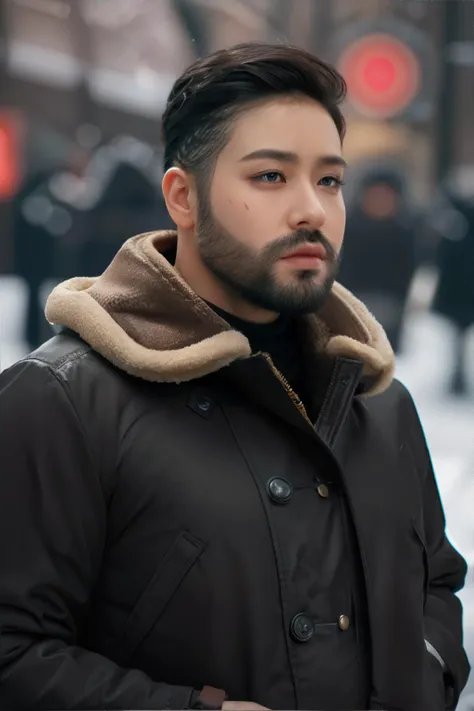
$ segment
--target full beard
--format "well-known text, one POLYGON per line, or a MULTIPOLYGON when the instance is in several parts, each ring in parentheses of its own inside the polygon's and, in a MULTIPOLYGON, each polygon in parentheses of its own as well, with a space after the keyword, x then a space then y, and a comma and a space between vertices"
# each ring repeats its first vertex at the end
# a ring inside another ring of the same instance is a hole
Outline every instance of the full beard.
POLYGON ((217 223, 208 207, 200 210, 198 226, 198 244, 201 258, 207 267, 233 294, 251 304, 269 311, 289 315, 295 315, 316 312, 322 307, 328 297, 336 278, 339 265, 338 256, 332 246, 320 231, 303 229, 274 241, 257 254, 217 223), (301 270, 295 273, 295 282, 287 285, 279 285, 273 274, 276 262, 287 252, 307 243, 323 245, 326 251, 326 263, 329 267, 328 274, 323 283, 315 283, 316 270, 301 270))

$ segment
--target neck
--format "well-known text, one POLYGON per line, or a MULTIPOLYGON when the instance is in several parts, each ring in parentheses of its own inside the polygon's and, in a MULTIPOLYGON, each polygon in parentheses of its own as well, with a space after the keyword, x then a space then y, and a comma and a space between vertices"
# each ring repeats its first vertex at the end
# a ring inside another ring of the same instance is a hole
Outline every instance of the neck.
POLYGON ((208 268, 197 254, 190 254, 189 250, 182 249, 178 240, 175 268, 180 275, 194 292, 204 300, 218 307, 224 311, 246 321, 265 324, 273 322, 278 318, 278 314, 256 306, 245 300, 219 280, 208 268))

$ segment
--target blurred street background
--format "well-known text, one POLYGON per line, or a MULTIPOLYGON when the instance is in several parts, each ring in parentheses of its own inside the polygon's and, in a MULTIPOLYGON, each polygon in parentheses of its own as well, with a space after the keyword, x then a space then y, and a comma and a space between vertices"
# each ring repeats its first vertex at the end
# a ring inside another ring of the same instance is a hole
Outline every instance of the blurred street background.
MULTIPOLYGON (((53 334, 42 313, 46 296, 57 282, 71 276, 97 276, 127 238, 142 231, 171 227, 159 189, 162 175, 159 119, 174 78, 196 57, 237 42, 256 40, 281 41, 303 46, 337 65, 347 80, 349 91, 345 109, 349 127, 344 152, 349 165, 346 193, 348 224, 340 281, 362 298, 386 329, 397 355, 397 376, 412 390, 426 431, 447 516, 449 537, 470 562, 468 584, 461 595, 465 608, 466 648, 474 664, 474 0, 0 0, 0 370, 6 368, 53 334)), ((459 704, 461 711, 474 711, 474 677, 459 704)))

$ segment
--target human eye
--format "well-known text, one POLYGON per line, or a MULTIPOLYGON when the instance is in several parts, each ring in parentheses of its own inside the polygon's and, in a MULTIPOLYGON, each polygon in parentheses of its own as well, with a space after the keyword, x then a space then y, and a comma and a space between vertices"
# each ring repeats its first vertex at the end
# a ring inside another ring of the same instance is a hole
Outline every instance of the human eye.
POLYGON ((332 189, 340 189, 345 183, 341 178, 334 176, 325 176, 320 180, 320 184, 324 187, 332 189))
POLYGON ((268 171, 253 177, 253 179, 255 182, 271 184, 277 184, 285 181, 284 175, 278 171, 268 171))

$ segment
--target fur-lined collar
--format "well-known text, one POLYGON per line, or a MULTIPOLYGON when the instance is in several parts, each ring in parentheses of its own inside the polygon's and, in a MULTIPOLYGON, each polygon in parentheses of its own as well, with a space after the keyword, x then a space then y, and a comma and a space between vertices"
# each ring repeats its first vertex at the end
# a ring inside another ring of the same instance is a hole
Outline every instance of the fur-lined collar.
MULTIPOLYGON (((57 286, 49 296, 46 306, 46 317, 51 324, 66 326, 78 333, 91 347, 122 370, 150 381, 163 382, 181 382, 199 378, 216 371, 236 360, 251 355, 250 343, 244 335, 234 330, 194 293, 162 253, 176 245, 176 232, 155 232, 136 236, 126 242, 104 273, 98 278, 73 278, 57 286)), ((318 314, 304 317, 318 349, 333 357, 341 356, 361 360, 364 364, 363 375, 370 379, 371 385, 367 395, 381 393, 390 386, 394 370, 394 355, 384 331, 361 302, 339 284, 335 284, 325 306, 318 314)))

